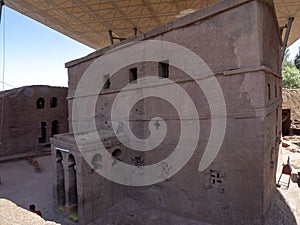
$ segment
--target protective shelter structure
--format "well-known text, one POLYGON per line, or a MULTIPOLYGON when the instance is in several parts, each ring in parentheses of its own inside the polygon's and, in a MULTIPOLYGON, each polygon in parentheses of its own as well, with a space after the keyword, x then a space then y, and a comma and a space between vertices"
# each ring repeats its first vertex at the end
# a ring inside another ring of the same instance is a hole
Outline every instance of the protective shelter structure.
MULTIPOLYGON (((1 0, 0 2, 4 2, 7 6, 55 30, 95 49, 99 49, 109 44, 109 38, 108 31, 111 30, 113 35, 119 38, 127 38, 134 35, 133 29, 136 28, 138 33, 142 34, 154 28, 202 8, 213 5, 221 0, 167 0, 163 1, 159 0, 116 0, 112 1, 102 0, 78 1, 68 0, 54 0, 50 1, 46 0, 1 0)), ((287 44, 290 45, 300 37, 300 2, 296 0, 274 0, 275 10, 280 28, 287 28, 289 19, 294 18, 290 36, 287 44)), ((238 4, 243 1, 238 0, 234 0, 238 4)), ((269 0, 271 5, 274 1, 269 0)), ((249 13, 247 17, 252 17, 249 13)))

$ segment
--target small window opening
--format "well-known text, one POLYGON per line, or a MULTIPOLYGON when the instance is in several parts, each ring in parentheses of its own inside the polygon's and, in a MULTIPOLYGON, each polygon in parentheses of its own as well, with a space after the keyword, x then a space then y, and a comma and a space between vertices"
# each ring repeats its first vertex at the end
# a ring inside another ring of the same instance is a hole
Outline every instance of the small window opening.
POLYGON ((159 77, 162 78, 168 78, 169 76, 169 65, 168 61, 164 62, 159 62, 159 77))
POLYGON ((277 85, 275 85, 275 98, 277 98, 277 85))
POLYGON ((56 97, 52 97, 50 100, 50 107, 53 108, 57 107, 57 103, 58 101, 56 97))
POLYGON ((39 98, 36 103, 36 108, 39 109, 43 109, 44 107, 45 102, 43 98, 39 98))
POLYGON ((276 109, 276 123, 275 136, 276 138, 278 135, 278 122, 279 124, 278 117, 279 115, 278 110, 278 106, 276 109))
POLYGON ((105 75, 103 76, 104 82, 103 90, 104 89, 110 89, 110 86, 111 84, 109 75, 105 75))
POLYGON ((129 70, 129 82, 132 83, 136 83, 137 81, 137 68, 136 67, 129 70))
POLYGON ((271 100, 271 88, 269 83, 268 86, 268 99, 271 100))

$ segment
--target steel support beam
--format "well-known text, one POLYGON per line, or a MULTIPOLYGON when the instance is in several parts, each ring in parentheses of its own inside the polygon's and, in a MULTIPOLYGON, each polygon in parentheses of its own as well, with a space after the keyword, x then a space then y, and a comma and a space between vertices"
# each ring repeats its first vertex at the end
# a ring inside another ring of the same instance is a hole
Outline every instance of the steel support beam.
POLYGON ((291 29, 294 19, 294 17, 290 17, 288 20, 288 24, 286 26, 285 39, 284 37, 283 45, 281 51, 281 62, 283 61, 285 52, 287 47, 287 44, 288 42, 291 29))

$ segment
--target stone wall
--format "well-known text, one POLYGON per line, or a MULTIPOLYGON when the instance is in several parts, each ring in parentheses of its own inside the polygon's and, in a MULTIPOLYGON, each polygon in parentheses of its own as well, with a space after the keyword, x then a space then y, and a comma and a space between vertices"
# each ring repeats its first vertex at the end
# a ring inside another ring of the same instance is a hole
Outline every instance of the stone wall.
POLYGON ((49 145, 49 138, 55 134, 68 132, 68 112, 66 96, 67 98, 67 88, 61 87, 39 86, 27 86, 25 87, 17 88, 0 93, 0 108, 1 106, 0 115, 3 114, 0 124, 2 129, 0 147, 0 157, 5 156, 24 153, 32 154, 36 152, 42 151, 43 147, 49 145))
MULTIPOLYGON (((110 113, 116 97, 126 85, 132 85, 126 92, 128 96, 142 96, 148 87, 159 91, 159 86, 154 83, 142 88, 134 83, 130 84, 131 69, 136 67, 137 79, 153 76, 159 77, 159 62, 139 62, 118 70, 110 79, 109 87, 97 94, 98 98, 95 108, 91 109, 85 106, 84 100, 92 95, 89 91, 78 96, 77 87, 85 72, 94 61, 109 63, 105 57, 118 53, 131 46, 126 44, 134 41, 155 40, 168 41, 184 47, 194 52, 210 67, 217 80, 224 95, 227 114, 220 119, 227 119, 224 141, 217 156, 205 171, 199 171, 198 167, 207 145, 212 127, 211 107, 204 93, 185 72, 170 65, 168 78, 182 87, 194 102, 199 114, 199 120, 193 122, 199 122, 201 129, 197 146, 192 158, 180 171, 170 178, 160 183, 142 187, 123 186, 112 182, 95 173, 97 169, 92 166, 93 156, 83 159, 74 140, 61 136, 53 139, 52 151, 55 156, 60 149, 74 155, 77 163, 78 207, 79 221, 84 224, 94 221, 99 213, 116 204, 126 196, 142 202, 150 206, 186 217, 217 224, 248 225, 263 225, 275 187, 275 177, 281 129, 281 85, 279 52, 281 43, 277 21, 272 4, 268 1, 253 1, 231 0, 221 2, 155 29, 131 40, 100 50, 86 57, 66 64, 69 74, 69 117, 74 119, 70 124, 70 131, 73 131, 73 125, 83 127, 92 120, 91 116, 95 111, 97 128, 100 136, 103 131, 112 132, 112 125, 119 121, 112 121, 110 113), (86 112, 78 117, 74 118, 73 106, 75 101, 80 101, 86 112)), ((177 146, 180 133, 180 118, 173 106, 158 98, 145 98, 135 104, 130 113, 130 126, 136 136, 141 139, 149 137, 149 127, 154 125, 151 119, 158 116, 163 118, 168 128, 167 134, 161 145, 149 152, 138 152, 116 143, 121 150, 123 158, 119 161, 134 165, 137 158, 143 158, 141 168, 162 161, 172 153, 177 146)), ((93 71, 99 75, 93 80, 92 85, 100 82, 106 75, 101 66, 93 71)), ((88 132, 82 134, 83 145, 91 149, 85 154, 92 154, 91 145, 92 141, 88 142, 88 132)), ((176 166, 160 164, 165 175, 176 166)), ((106 147, 110 152, 116 146, 103 137, 103 142, 108 141, 106 147)), ((93 151, 97 153, 97 141, 93 151)), ((181 100, 183 109, 186 100, 181 100)), ((53 186, 57 187, 57 179, 53 186)))
POLYGON ((282 121, 287 123, 287 128, 291 128, 289 134, 291 135, 294 133, 298 135, 300 134, 300 132, 296 131, 300 129, 300 89, 283 89, 282 96, 283 100, 282 105, 282 109, 287 112, 286 113, 289 121, 282 121))

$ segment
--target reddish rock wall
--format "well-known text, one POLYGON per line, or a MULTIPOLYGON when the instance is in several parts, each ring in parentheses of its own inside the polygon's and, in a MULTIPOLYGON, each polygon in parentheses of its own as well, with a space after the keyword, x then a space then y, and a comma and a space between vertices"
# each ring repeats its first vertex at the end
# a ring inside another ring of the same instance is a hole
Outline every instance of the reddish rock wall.
MULTIPOLYGON (((290 134, 294 134, 293 130, 295 130, 295 134, 299 135, 300 133, 297 133, 297 129, 300 129, 300 89, 283 89, 282 96, 283 100, 282 105, 283 113, 287 114, 287 116, 286 120, 291 120, 289 121, 284 121, 282 122, 286 122, 287 126, 291 128, 291 130, 290 134)), ((285 118, 282 119, 285 120, 285 118)))
POLYGON ((17 154, 41 151, 43 147, 49 145, 49 138, 56 133, 63 133, 68 131, 68 113, 66 96, 67 98, 67 88, 61 87, 39 86, 28 86, 10 90, 0 93, 0 107, 4 106, 0 112, 0 117, 3 112, 2 120, 0 120, 0 128, 2 123, 2 130, 0 146, 0 157, 17 154))
MULTIPOLYGON (((75 101, 80 102, 91 96, 99 96, 95 109, 88 108, 76 118, 70 126, 71 133, 73 125, 83 126, 92 120, 91 116, 95 111, 98 134, 111 132, 114 121, 110 118, 112 105, 118 93, 127 85, 132 86, 127 90, 127 96, 144 96, 144 92, 148 87, 158 91, 160 85, 153 83, 146 87, 138 87, 139 80, 131 85, 130 81, 130 69, 136 67, 138 79, 153 76, 159 77, 159 62, 140 62, 121 69, 110 78, 110 87, 97 93, 89 93, 90 88, 86 87, 89 95, 74 95, 80 80, 88 67, 96 60, 107 62, 106 57, 129 47, 123 44, 135 41, 156 40, 166 41, 178 44, 187 48, 203 59, 211 69, 221 87, 226 103, 227 115, 220 115, 220 119, 227 119, 224 141, 218 154, 211 165, 204 172, 197 169, 204 152, 212 129, 212 119, 206 96, 195 84, 194 80, 182 71, 170 66, 169 79, 184 89, 192 99, 198 111, 201 130, 196 150, 191 159, 178 173, 161 183, 140 187, 125 186, 109 181, 96 173, 97 169, 101 170, 104 157, 96 154, 99 146, 94 140, 89 140, 89 133, 82 133, 79 139, 85 141, 89 150, 86 154, 92 156, 88 159, 81 156, 72 134, 60 135, 52 140, 52 149, 57 176, 54 182, 56 207, 63 203, 70 211, 77 207, 80 223, 85 224, 94 221, 101 212, 118 204, 125 197, 129 197, 155 208, 168 211, 182 216, 216 224, 229 225, 263 225, 276 187, 275 177, 281 129, 281 85, 279 52, 281 43, 278 25, 274 10, 269 1, 226 0, 155 29, 131 40, 102 49, 84 58, 76 60, 67 64, 69 76, 69 117, 73 115, 72 108, 75 101), (69 164, 75 157, 77 181, 77 200, 75 204, 69 193, 75 188, 69 183, 74 181, 74 175, 70 180, 69 164), (94 168, 86 163, 94 163, 94 168)), ((124 147, 113 138, 102 137, 107 151, 113 152, 116 147, 122 150, 122 162, 135 165, 137 158, 142 158, 145 165, 163 161, 176 147, 180 131, 178 127, 179 119, 175 109, 159 99, 146 98, 134 105, 129 117, 134 135, 144 139, 149 133, 150 119, 158 115, 165 119, 168 129, 167 136, 155 150, 143 153, 124 147)), ((98 75, 90 84, 97 84, 106 75, 100 66, 92 71, 98 75)), ((162 177, 174 168, 176 164, 161 164, 162 177)), ((186 101, 181 100, 183 108, 186 101)), ((215 88, 211 93, 217 93, 215 88)), ((157 55, 163 54, 158 50, 157 55)), ((143 164, 139 169, 143 170, 143 164)))

